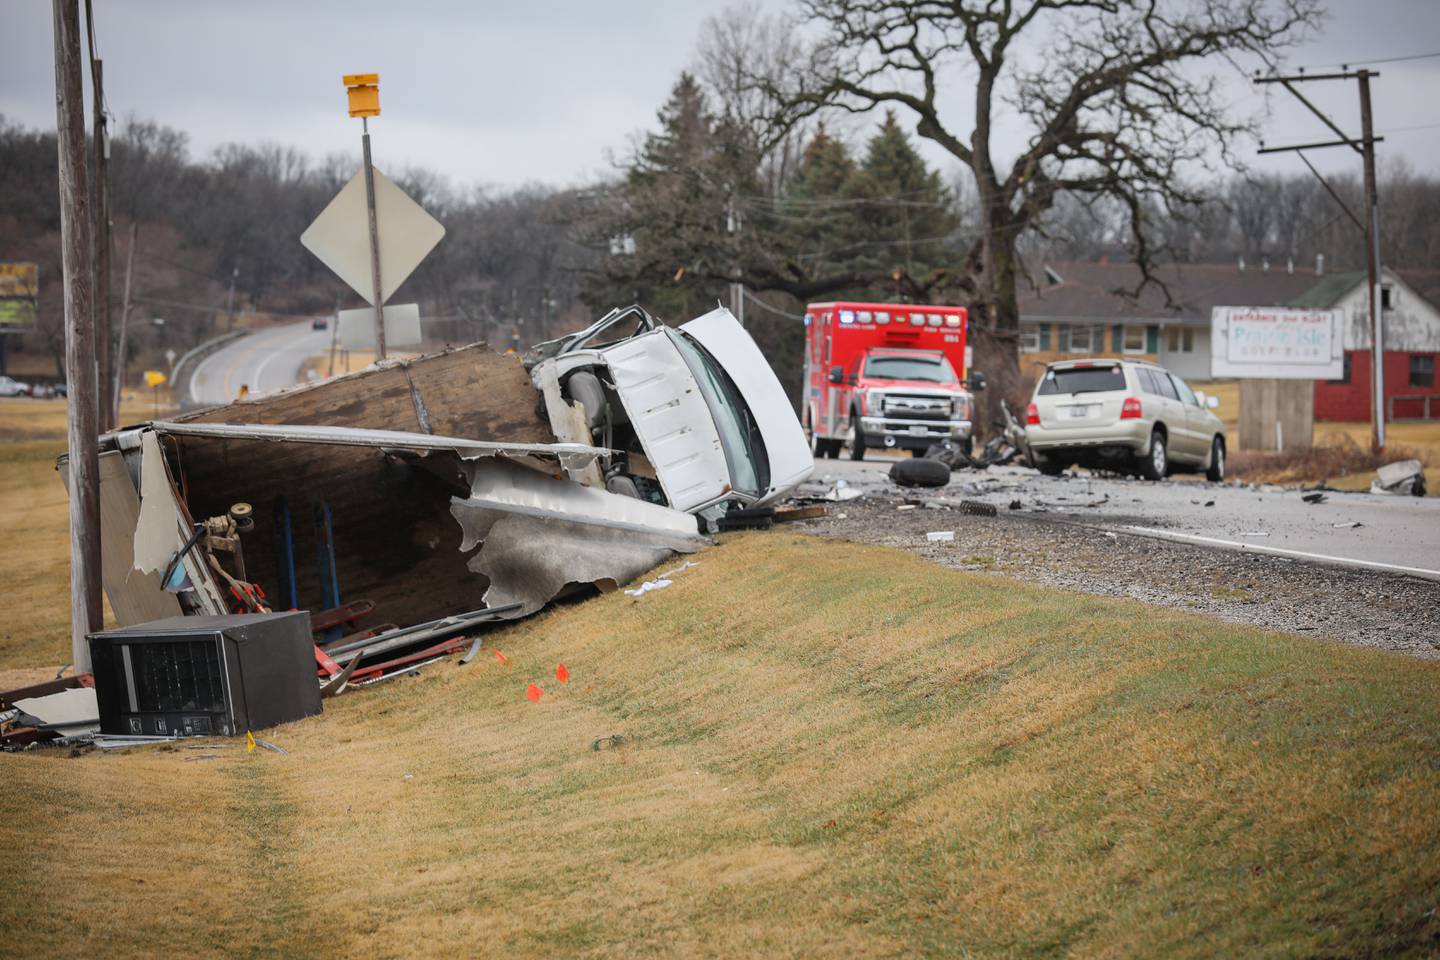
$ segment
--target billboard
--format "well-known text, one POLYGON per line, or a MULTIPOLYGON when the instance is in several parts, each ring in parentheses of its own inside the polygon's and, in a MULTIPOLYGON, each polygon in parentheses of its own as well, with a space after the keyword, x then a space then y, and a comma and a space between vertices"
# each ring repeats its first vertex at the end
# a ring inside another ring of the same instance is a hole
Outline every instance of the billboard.
POLYGON ((1274 307, 1217 306, 1212 309, 1211 350, 1211 377, 1217 378, 1312 379, 1327 380, 1343 378, 1344 345, 1343 336, 1344 311, 1339 310, 1274 307))
POLYGON ((36 306, 38 297, 38 265, 34 263, 0 262, 0 331, 28 329, 35 325, 36 306))

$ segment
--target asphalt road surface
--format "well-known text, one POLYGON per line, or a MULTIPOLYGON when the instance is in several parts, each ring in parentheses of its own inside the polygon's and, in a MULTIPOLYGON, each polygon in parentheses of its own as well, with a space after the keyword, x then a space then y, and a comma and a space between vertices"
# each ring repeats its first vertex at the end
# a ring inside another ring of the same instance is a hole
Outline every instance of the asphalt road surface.
POLYGON ((986 471, 955 471, 947 487, 935 489, 898 488, 885 476, 894 460, 888 457, 871 461, 817 460, 814 475, 801 492, 812 495, 841 481, 867 494, 985 501, 1004 511, 1017 500, 1021 511, 1036 518, 1082 524, 1128 536, 1150 536, 1195 545, 1373 570, 1380 574, 1406 574, 1440 581, 1440 498, 1389 497, 1360 493, 1325 493, 1323 503, 1306 503, 1301 491, 1269 486, 1219 485, 1179 476, 1163 482, 1082 477, 1046 477, 1024 467, 992 468, 986 471))
POLYGON ((331 339, 331 330, 313 330, 310 321, 259 330, 227 345, 204 359, 196 367, 188 387, 191 404, 202 406, 225 404, 237 398, 243 384, 252 393, 260 393, 293 385, 301 380, 306 359, 328 351, 331 339))

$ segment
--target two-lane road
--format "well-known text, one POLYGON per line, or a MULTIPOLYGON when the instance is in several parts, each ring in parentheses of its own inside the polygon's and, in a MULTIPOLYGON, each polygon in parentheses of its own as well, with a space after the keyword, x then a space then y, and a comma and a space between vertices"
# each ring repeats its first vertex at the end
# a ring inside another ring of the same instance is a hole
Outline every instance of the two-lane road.
POLYGON ((192 375, 188 389, 190 402, 201 407, 229 403, 238 397, 243 385, 252 393, 266 392, 295 384, 303 378, 305 360, 328 350, 331 339, 331 330, 313 330, 310 320, 257 331, 222 348, 200 362, 192 375))
POLYGON ((1440 580, 1440 498, 1389 497, 1360 493, 1327 492, 1320 503, 1305 502, 1302 491, 1263 486, 1208 484, 1189 477, 1154 483, 1138 480, 1043 476, 1025 467, 1001 467, 983 471, 956 471, 947 487, 932 490, 896 487, 885 475, 895 459, 877 458, 868 461, 818 460, 806 492, 821 492, 841 480, 867 494, 926 498, 973 499, 991 503, 1001 510, 1018 501, 1018 510, 1037 519, 1077 522, 1122 534, 1155 537, 1206 547, 1265 553, 1299 561, 1318 562, 1440 580))

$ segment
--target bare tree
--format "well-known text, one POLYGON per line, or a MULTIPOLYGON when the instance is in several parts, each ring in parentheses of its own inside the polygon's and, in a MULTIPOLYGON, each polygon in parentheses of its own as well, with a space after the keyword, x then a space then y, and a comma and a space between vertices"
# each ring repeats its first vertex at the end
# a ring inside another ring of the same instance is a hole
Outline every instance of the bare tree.
POLYGON ((1231 141, 1249 125, 1231 118, 1220 94, 1220 79, 1203 68, 1214 58, 1273 67, 1280 51, 1297 41, 1322 16, 1315 0, 1026 0, 801 0, 801 11, 822 33, 779 84, 759 82, 774 99, 773 129, 779 133, 825 110, 859 112, 896 105, 909 111, 919 135, 943 147, 971 172, 980 216, 978 236, 954 274, 956 293, 973 304, 976 362, 999 388, 992 396, 1011 395, 1019 389, 1017 279, 1022 269, 1016 246, 1063 194, 1115 199, 1128 214, 1129 242, 1144 284, 1156 283, 1149 269, 1155 253, 1146 210, 1174 211, 1205 199, 1187 186, 1183 172, 1219 156, 1228 158, 1231 141), (1028 142, 1007 170, 996 156, 997 125, 1018 121, 1028 129, 1028 142), (969 116, 951 116, 941 101, 974 85, 969 116), (969 135, 957 124, 971 121, 969 135))

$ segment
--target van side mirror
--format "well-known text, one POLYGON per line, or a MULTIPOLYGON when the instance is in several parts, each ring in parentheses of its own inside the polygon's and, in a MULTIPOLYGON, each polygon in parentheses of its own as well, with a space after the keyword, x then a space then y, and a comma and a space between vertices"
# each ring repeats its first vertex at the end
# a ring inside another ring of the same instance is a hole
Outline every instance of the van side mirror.
POLYGON ((843 384, 845 379, 843 368, 837 365, 831 367, 828 376, 828 382, 832 384, 843 384))
POLYGON ((967 384, 972 391, 982 391, 986 389, 988 382, 984 372, 976 371, 971 371, 967 384))

